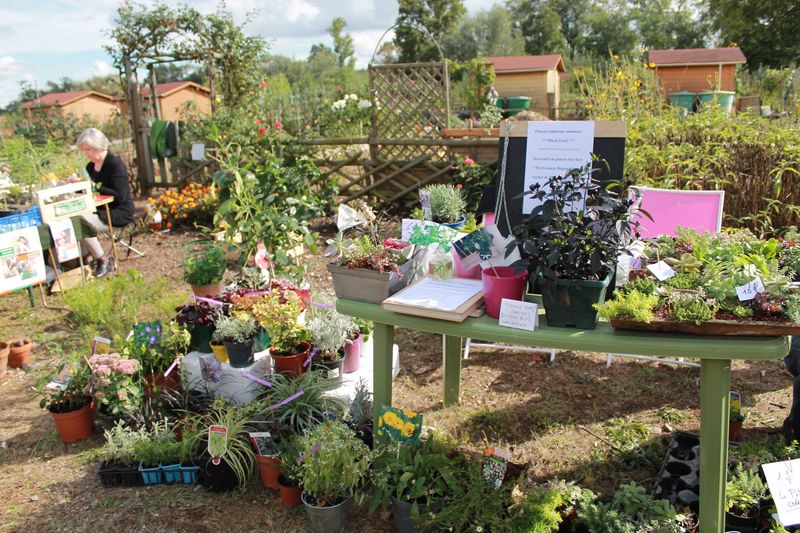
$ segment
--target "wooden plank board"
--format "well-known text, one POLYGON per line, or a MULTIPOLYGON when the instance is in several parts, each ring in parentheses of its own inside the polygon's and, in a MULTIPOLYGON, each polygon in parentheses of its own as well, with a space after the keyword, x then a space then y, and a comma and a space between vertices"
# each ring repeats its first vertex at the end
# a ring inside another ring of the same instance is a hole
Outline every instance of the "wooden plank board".
POLYGON ((744 321, 713 320, 702 323, 698 325, 692 322, 688 322, 656 319, 648 323, 641 322, 625 318, 615 318, 610 321, 613 328, 643 331, 677 333, 706 336, 772 336, 795 335, 800 334, 800 325, 788 322, 744 321))

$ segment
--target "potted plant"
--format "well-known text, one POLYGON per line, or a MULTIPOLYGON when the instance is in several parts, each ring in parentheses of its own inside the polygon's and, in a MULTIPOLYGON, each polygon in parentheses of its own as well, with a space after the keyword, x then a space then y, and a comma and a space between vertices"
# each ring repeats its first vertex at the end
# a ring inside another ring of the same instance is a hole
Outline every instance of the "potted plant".
POLYGON ((214 340, 220 341, 224 344, 231 367, 236 368, 245 368, 254 363, 253 348, 254 338, 258 330, 258 326, 252 317, 240 314, 233 316, 220 316, 216 323, 216 328, 213 335, 214 340))
POLYGON ((768 487, 758 474, 756 468, 744 469, 741 464, 737 464, 732 474, 727 478, 725 495, 726 503, 726 518, 725 522, 726 530, 753 531, 758 531, 760 516, 761 502, 767 497, 768 487))
POLYGON ((171 482, 174 482, 178 469, 169 463, 175 462, 180 443, 177 443, 175 435, 166 419, 155 423, 147 438, 136 442, 133 446, 133 458, 138 461, 138 469, 142 477, 142 481, 146 485, 160 484, 165 480, 164 467, 164 462, 168 462, 168 470, 171 482))
POLYGON ((252 430, 252 423, 247 409, 233 405, 218 405, 207 413, 192 420, 190 424, 201 429, 187 438, 198 452, 197 462, 202 474, 203 483, 213 492, 222 492, 245 486, 253 475, 255 464, 255 456, 248 433, 252 430), (208 450, 208 430, 209 426, 224 426, 227 430, 227 443, 225 452, 220 458, 219 464, 215 465, 208 450))
POLYGON ((432 434, 428 439, 418 445, 402 444, 394 444, 383 446, 373 463, 373 493, 369 510, 374 510, 390 501, 396 529, 402 533, 413 533, 419 531, 414 519, 422 513, 426 514, 435 510, 443 504, 446 498, 458 494, 461 490, 458 479, 464 471, 463 456, 456 454, 454 448, 432 434))
POLYGON ((142 478, 135 455, 135 447, 141 442, 149 441, 150 434, 143 428, 136 430, 126 426, 123 421, 117 421, 116 425, 104 432, 105 442, 100 452, 100 462, 95 470, 104 486, 137 486, 142 484, 142 478))
POLYGON ((40 402, 40 407, 48 410, 53 418, 62 441, 68 443, 79 441, 90 437, 94 431, 94 407, 91 395, 87 392, 89 383, 90 371, 88 366, 78 359, 62 361, 58 367, 59 377, 52 381, 49 375, 44 375, 37 381, 37 391, 42 398, 40 402))
POLYGON ((282 292, 274 290, 268 294, 263 295, 259 302, 253 305, 252 312, 256 321, 269 335, 271 340, 270 353, 272 357, 275 372, 293 376, 297 376, 308 370, 308 364, 304 364, 311 350, 309 330, 301 323, 301 317, 305 311, 305 307, 299 296, 293 291, 282 292))
POLYGON ((303 489, 301 497, 310 521, 311 529, 314 533, 331 533, 345 530, 347 521, 348 502, 357 492, 369 471, 371 455, 370 450, 358 439, 353 431, 341 422, 325 420, 298 439, 303 453, 302 459, 301 482, 303 489))
POLYGON ((151 396, 165 390, 175 390, 180 388, 180 372, 174 370, 167 374, 166 372, 174 363, 185 355, 188 350, 191 340, 191 335, 183 326, 174 321, 169 322, 165 327, 159 321, 134 325, 134 335, 126 344, 123 350, 123 355, 139 361, 145 379, 145 395, 151 396))
POLYGON ((215 296, 223 293, 222 281, 226 268, 225 254, 221 247, 212 241, 194 241, 185 247, 187 254, 183 262, 184 280, 191 285, 193 293, 197 296, 215 296))
POLYGON ((31 338, 23 338, 21 339, 15 339, 9 342, 10 347, 9 350, 7 366, 11 368, 22 368, 27 367, 30 363, 30 356, 33 345, 31 338))
POLYGON ((280 447, 279 456, 281 467, 281 472, 277 480, 280 492, 281 501, 283 505, 290 506, 300 505, 302 488, 299 482, 302 473, 303 463, 299 460, 302 456, 303 451, 300 446, 298 435, 294 434, 282 442, 280 447))
POLYGON ((177 314, 174 321, 183 326, 190 332, 191 338, 191 342, 190 347, 202 353, 211 353, 210 343, 215 327, 215 311, 208 302, 198 301, 197 302, 180 306, 176 308, 177 314))
POLYGON ((619 256, 629 252, 630 243, 635 236, 638 223, 631 220, 632 200, 621 199, 619 193, 592 177, 588 165, 574 169, 561 176, 555 176, 543 183, 535 184, 524 194, 538 202, 521 226, 514 228, 514 245, 520 247, 523 258, 513 266, 526 268, 540 284, 548 326, 571 326, 593 330, 598 319, 598 312, 593 306, 603 302, 619 256))
POLYGON ((420 196, 427 195, 430 204, 432 219, 433 221, 455 229, 461 228, 465 222, 465 213, 466 203, 462 193, 461 185, 457 186, 449 184, 432 184, 424 187, 420 189, 420 196))
POLYGON ((361 377, 356 385, 353 397, 348 407, 346 419, 349 426, 355 431, 357 436, 371 449, 373 445, 373 412, 372 395, 366 381, 361 377))
POLYGON ((351 372, 358 369, 360 363, 359 359, 360 355, 351 353, 349 361, 345 356, 344 351, 346 345, 358 332, 358 327, 354 318, 338 313, 335 309, 323 308, 316 308, 308 327, 315 347, 317 351, 313 360, 315 366, 330 371, 337 370, 337 380, 342 382, 343 364, 347 364, 351 372))
POLYGON ((256 413, 261 413, 274 424, 276 429, 283 435, 300 434, 310 430, 327 417, 341 417, 345 411, 345 405, 341 399, 328 394, 339 386, 333 380, 323 379, 321 371, 310 371, 295 377, 277 373, 269 378, 273 386, 265 389, 263 395, 259 400, 259 406, 254 409, 256 413), (299 395, 303 398, 299 401, 294 401, 299 395))
POLYGON ((331 275, 337 297, 373 303, 380 303, 385 299, 405 287, 408 282, 412 264, 400 251, 378 243, 367 235, 361 235, 347 245, 342 245, 337 248, 342 253, 336 262, 327 264, 327 268, 331 275))
POLYGON ((137 411, 140 406, 143 393, 138 376, 141 364, 135 359, 124 358, 117 353, 91 355, 89 359, 91 374, 89 380, 89 388, 94 399, 95 406, 99 414, 116 419, 122 418, 126 414, 137 411))

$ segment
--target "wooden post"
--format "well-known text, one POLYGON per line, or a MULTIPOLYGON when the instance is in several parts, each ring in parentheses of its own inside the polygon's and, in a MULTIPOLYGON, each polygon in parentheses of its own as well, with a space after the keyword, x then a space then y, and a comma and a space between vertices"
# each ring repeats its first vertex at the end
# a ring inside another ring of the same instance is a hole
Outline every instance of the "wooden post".
MULTIPOLYGON (((155 119, 158 120, 162 119, 162 116, 159 97, 157 91, 157 81, 153 63, 148 66, 149 74, 149 83, 151 90, 151 104, 155 119)), ((166 161, 163 157, 157 157, 160 176, 160 181, 162 186, 171 183, 170 173, 167 166, 166 161)))
POLYGON ((125 75, 129 108, 131 116, 131 125, 136 154, 137 175, 141 194, 147 195, 153 182, 153 174, 149 154, 149 146, 147 140, 148 126, 143 122, 142 106, 135 71, 128 56, 124 60, 125 75))

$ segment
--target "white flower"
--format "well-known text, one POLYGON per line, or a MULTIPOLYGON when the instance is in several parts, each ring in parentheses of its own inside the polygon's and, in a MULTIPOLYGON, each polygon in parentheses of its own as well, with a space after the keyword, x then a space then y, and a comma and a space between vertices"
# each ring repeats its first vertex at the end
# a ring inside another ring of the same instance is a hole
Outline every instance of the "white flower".
POLYGON ((356 106, 360 109, 366 109, 371 107, 371 102, 368 100, 360 100, 356 106))
POLYGON ((358 100, 358 96, 356 94, 352 94, 352 93, 345 96, 345 100, 351 100, 355 101, 358 100))
POLYGON ((333 103, 332 108, 333 110, 337 110, 341 109, 345 107, 347 103, 346 99, 341 99, 343 100, 338 100, 333 103))

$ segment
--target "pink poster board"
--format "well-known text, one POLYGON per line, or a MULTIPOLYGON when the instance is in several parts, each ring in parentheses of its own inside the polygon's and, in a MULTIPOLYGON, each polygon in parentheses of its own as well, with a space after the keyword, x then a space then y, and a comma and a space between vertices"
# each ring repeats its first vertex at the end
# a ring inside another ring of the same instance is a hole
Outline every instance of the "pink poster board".
POLYGON ((652 221, 640 213, 634 218, 641 223, 640 232, 642 238, 653 238, 662 234, 674 236, 678 226, 688 227, 700 231, 719 232, 721 228, 723 209, 724 191, 683 191, 638 187, 641 198, 641 208, 649 213, 653 219, 652 221))

